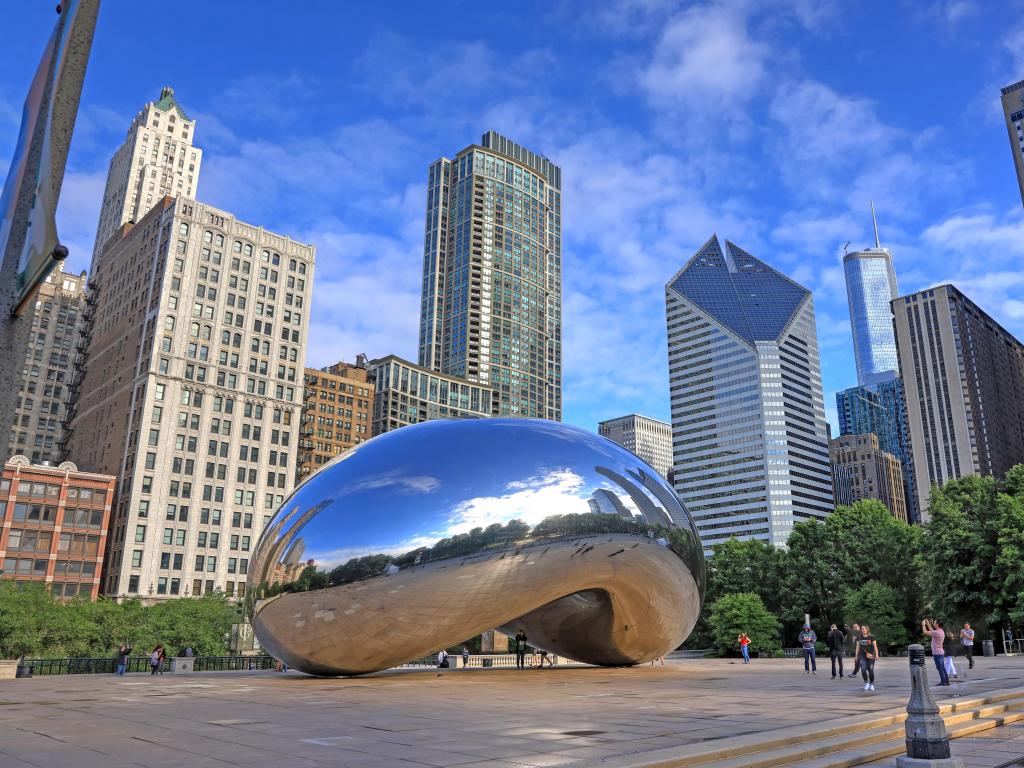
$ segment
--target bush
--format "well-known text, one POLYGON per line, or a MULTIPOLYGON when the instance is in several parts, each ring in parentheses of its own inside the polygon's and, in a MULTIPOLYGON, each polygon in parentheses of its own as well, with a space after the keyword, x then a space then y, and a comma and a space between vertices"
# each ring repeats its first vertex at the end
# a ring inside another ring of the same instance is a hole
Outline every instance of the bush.
POLYGON ((159 642, 166 647, 168 656, 176 655, 183 647, 190 646, 197 655, 222 655, 228 652, 223 636, 230 633, 231 625, 240 621, 238 608, 219 593, 193 598, 177 598, 146 607, 136 598, 120 602, 102 598, 94 602, 82 599, 63 602, 56 600, 43 584, 32 583, 19 585, 9 581, 0 581, 0 658, 33 657, 111 657, 123 641, 131 642, 137 655, 147 653, 159 642))
POLYGON ((712 604, 708 621, 711 631, 713 647, 722 655, 739 653, 738 636, 745 631, 751 640, 750 651, 755 653, 763 651, 772 652, 779 649, 779 622, 765 607, 760 597, 756 594, 747 592, 728 594, 722 596, 712 604))
POLYGON ((907 639, 899 598, 895 590, 878 581, 870 580, 857 589, 846 590, 845 599, 845 612, 846 622, 851 625, 856 622, 862 624, 867 623, 881 651, 896 646, 901 647, 906 645, 907 639))

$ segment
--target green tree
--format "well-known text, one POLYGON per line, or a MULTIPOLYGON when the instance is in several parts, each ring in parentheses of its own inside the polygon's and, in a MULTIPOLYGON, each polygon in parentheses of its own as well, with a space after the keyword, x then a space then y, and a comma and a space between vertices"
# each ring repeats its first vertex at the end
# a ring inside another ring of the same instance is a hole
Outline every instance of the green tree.
POLYGON ((713 647, 721 654, 738 653, 739 648, 737 639, 741 632, 746 632, 751 640, 750 650, 755 652, 762 651, 770 652, 779 649, 779 621, 767 610, 759 595, 750 592, 723 595, 711 605, 708 621, 711 629, 713 647))
POLYGON ((59 606, 43 584, 32 584, 18 585, 9 580, 0 580, 0 658, 8 659, 34 655, 44 642, 47 634, 56 623, 59 606))
POLYGON ((710 604, 725 594, 751 592, 759 595, 768 610, 776 614, 781 613, 784 597, 783 588, 786 578, 786 552, 760 540, 741 540, 731 538, 712 547, 713 556, 707 562, 708 583, 706 593, 706 603, 710 604))
POLYGON ((786 625, 786 637, 795 637, 804 620, 804 613, 809 613, 814 626, 825 626, 832 621, 839 621, 842 610, 842 593, 844 586, 841 581, 837 550, 830 539, 828 530, 825 524, 812 520, 795 523, 788 540, 787 569, 785 592, 781 617, 786 625))
POLYGON ((845 617, 848 624, 858 623, 868 624, 881 650, 893 647, 901 647, 907 644, 908 634, 905 624, 905 616, 900 605, 901 599, 896 590, 878 580, 869 580, 857 588, 847 590, 844 602, 845 617))

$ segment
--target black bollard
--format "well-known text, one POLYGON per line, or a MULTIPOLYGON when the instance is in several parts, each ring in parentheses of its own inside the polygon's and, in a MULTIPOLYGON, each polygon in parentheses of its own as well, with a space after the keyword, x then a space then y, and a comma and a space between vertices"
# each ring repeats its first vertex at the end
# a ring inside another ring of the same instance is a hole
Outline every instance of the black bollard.
POLYGON ((930 692, 925 664, 925 650, 921 644, 911 644, 908 649, 912 689, 907 708, 908 716, 905 722, 906 744, 907 755, 897 758, 897 768, 965 768, 962 761, 951 757, 948 734, 938 708, 930 692))

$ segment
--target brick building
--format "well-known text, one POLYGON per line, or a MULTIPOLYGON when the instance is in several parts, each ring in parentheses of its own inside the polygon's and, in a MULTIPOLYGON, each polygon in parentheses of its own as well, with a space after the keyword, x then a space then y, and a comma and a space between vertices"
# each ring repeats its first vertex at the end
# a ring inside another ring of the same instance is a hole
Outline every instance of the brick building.
POLYGON ((320 369, 305 368, 304 376, 303 413, 300 432, 296 484, 314 473, 336 456, 371 437, 371 415, 374 398, 374 385, 370 379, 365 357, 360 355, 355 364, 342 362, 320 369))

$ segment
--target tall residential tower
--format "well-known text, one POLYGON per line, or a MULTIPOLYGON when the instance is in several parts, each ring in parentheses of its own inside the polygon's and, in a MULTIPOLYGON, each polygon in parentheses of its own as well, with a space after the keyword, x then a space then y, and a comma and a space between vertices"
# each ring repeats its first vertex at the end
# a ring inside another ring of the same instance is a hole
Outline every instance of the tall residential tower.
POLYGON ((666 286, 670 389, 675 467, 674 486, 693 516, 706 549, 733 536, 759 539, 784 546, 795 522, 826 517, 834 506, 813 302, 809 291, 728 241, 723 249, 714 235, 666 286))
POLYGON ((491 414, 561 420, 561 169, 550 161, 492 131, 451 159, 441 158, 429 168, 428 179, 419 350, 419 366, 490 388, 493 392, 491 414))
POLYGON ((1014 465, 1024 462, 1024 346, 955 287, 947 284, 898 298, 893 303, 897 341, 905 389, 917 493, 924 521, 931 487, 965 475, 1001 475, 1014 465))

